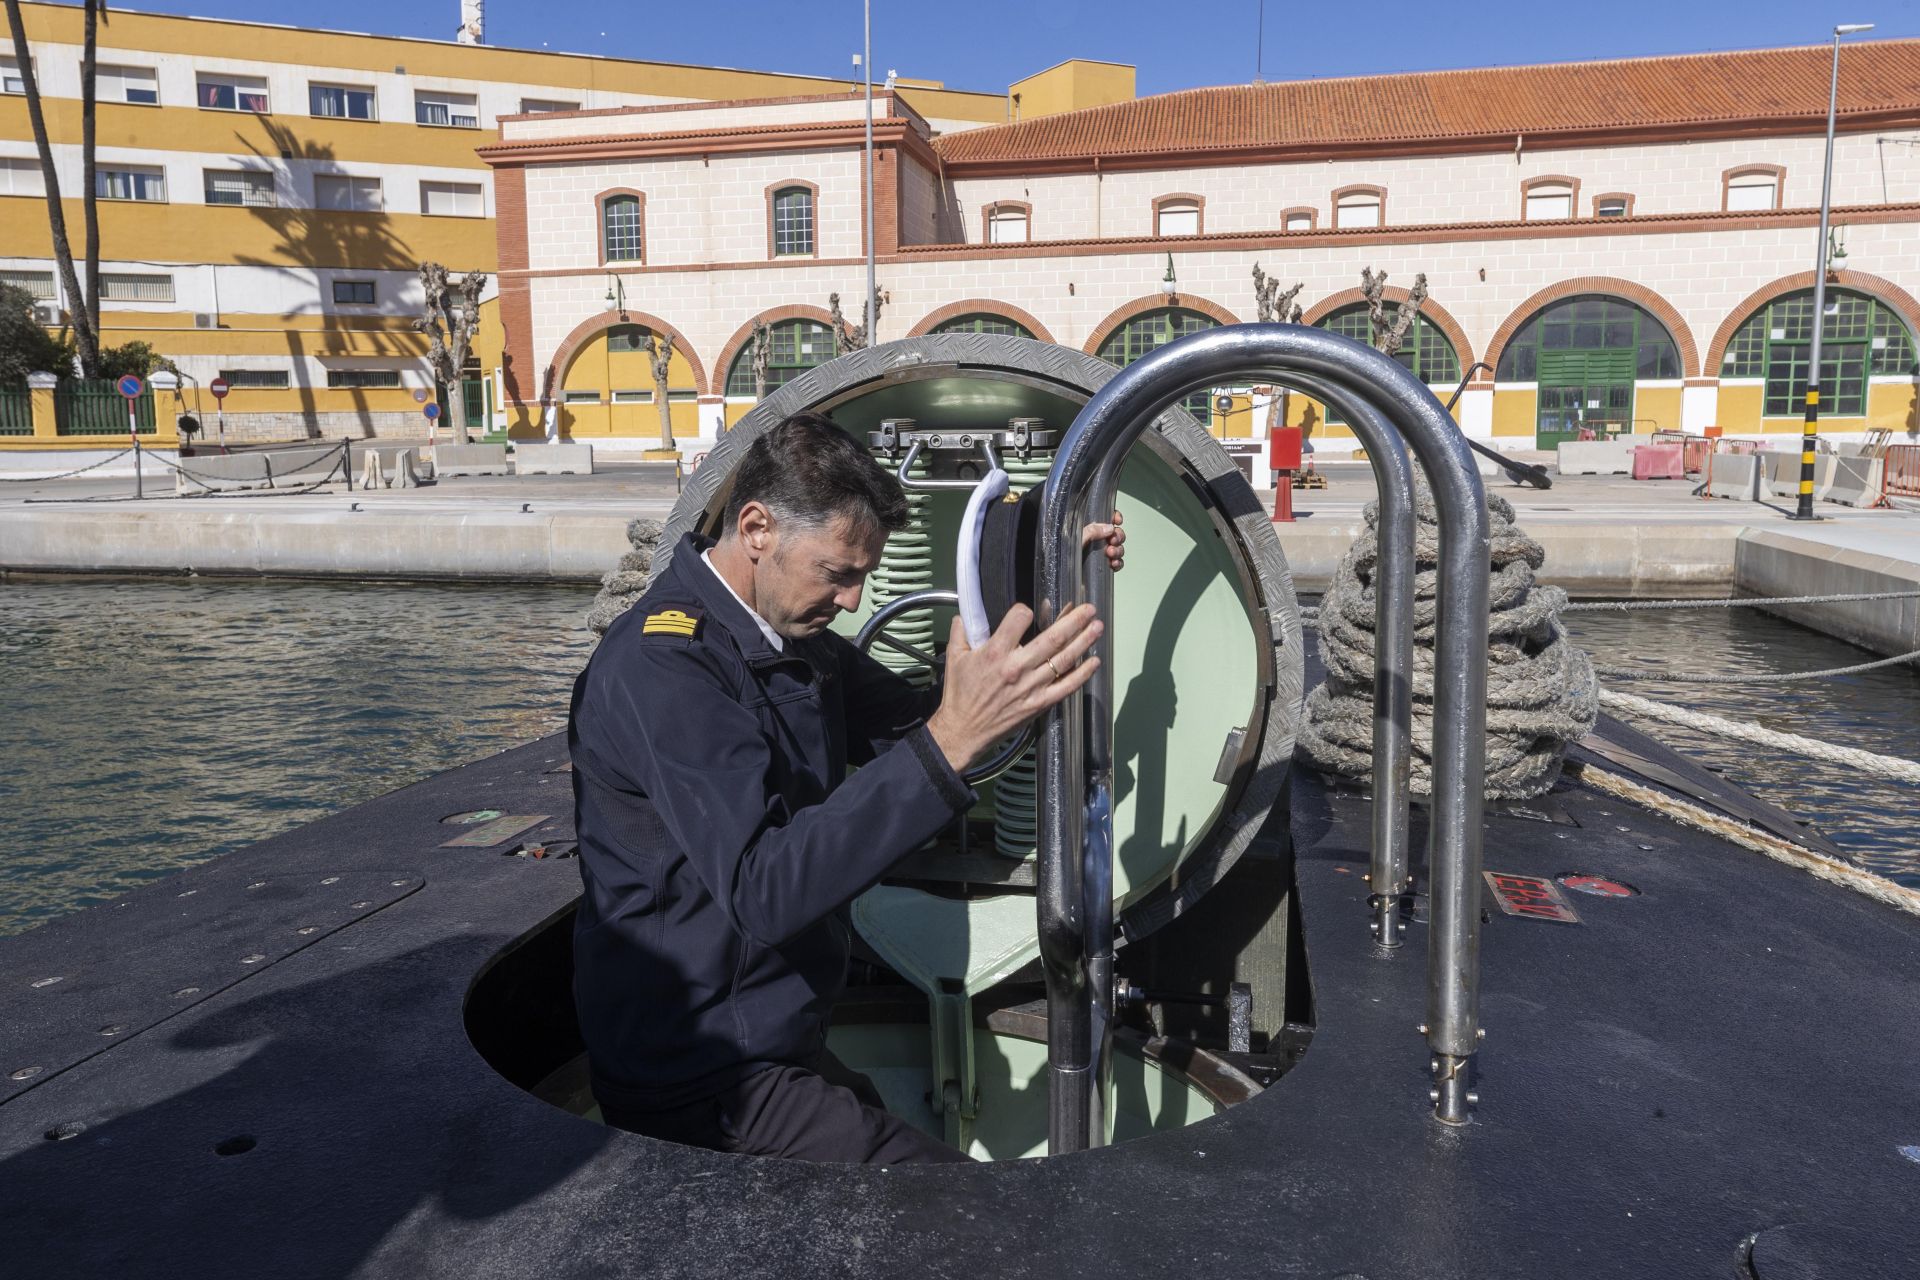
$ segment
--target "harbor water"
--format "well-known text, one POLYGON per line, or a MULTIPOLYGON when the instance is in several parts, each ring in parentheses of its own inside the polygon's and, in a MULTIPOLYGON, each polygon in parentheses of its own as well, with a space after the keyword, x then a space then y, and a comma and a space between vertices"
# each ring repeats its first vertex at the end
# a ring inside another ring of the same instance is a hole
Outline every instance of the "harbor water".
MULTIPOLYGON (((0 879, 0 933, 16 932, 475 758, 562 728, 570 684, 591 648, 582 624, 592 588, 141 580, 0 583, 0 716, 8 752, 0 783, 7 839, 0 879)), ((1754 792, 1814 823, 1861 864, 1905 883, 1920 886, 1920 852, 1903 789, 1841 768, 1662 726, 1652 732, 1754 792)), ((1869 655, 1752 609, 1571 615, 1568 629, 1602 661, 1691 670, 1774 672, 1844 665, 1869 655)), ((1620 685, 1638 694, 1849 745, 1920 760, 1920 672, 1894 668, 1812 683, 1764 686, 1620 685)))

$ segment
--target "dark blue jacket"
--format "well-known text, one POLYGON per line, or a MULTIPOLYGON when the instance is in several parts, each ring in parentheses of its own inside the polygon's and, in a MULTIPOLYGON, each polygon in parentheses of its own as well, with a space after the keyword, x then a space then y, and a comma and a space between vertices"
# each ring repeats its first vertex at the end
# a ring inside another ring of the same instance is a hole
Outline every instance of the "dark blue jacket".
POLYGON ((774 648, 700 556, 711 543, 690 535, 680 543, 663 575, 611 626, 575 685, 569 731, 584 891, 575 928, 575 998, 597 1090, 630 1106, 663 1108, 706 1096, 769 1064, 805 1062, 821 1049, 833 1003, 844 985, 851 933, 847 904, 971 805, 973 794, 947 763, 923 725, 932 699, 831 632, 774 648))

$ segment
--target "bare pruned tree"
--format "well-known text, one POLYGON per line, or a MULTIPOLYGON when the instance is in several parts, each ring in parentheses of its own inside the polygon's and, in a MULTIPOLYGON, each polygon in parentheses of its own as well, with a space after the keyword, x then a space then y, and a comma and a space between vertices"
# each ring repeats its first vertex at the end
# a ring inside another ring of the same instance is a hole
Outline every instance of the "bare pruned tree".
POLYGON ((1257 321, 1264 323, 1279 322, 1300 324, 1303 310, 1294 301, 1304 288, 1304 282, 1298 282, 1284 292, 1280 290, 1278 278, 1267 275, 1257 262, 1252 270, 1256 299, 1257 321))
POLYGON ((754 382, 756 400, 765 400, 768 389, 768 369, 770 360, 772 335, 771 326, 764 321, 755 319, 754 323, 750 361, 754 382))
MULTIPOLYGON (((1268 276, 1257 262, 1252 269, 1258 322, 1267 323, 1276 322, 1301 323, 1302 311, 1295 300, 1304 287, 1304 282, 1297 282, 1289 289, 1281 291, 1277 277, 1268 276)), ((1276 387, 1269 399, 1266 425, 1269 432, 1279 425, 1284 394, 1276 387)))
POLYGON ((1391 357, 1398 353, 1428 295, 1427 276, 1423 273, 1418 274, 1405 302, 1397 304, 1388 303, 1384 297, 1387 275, 1384 271, 1376 273, 1369 268, 1363 268, 1361 275, 1363 295, 1367 302, 1374 348, 1391 357))
POLYGON ((449 399, 448 412, 453 421, 456 440, 468 443, 462 376, 479 323, 480 296, 488 280, 486 273, 469 272, 454 284, 446 266, 432 261, 420 263, 419 272, 425 295, 425 315, 413 322, 413 328, 429 337, 428 361, 435 378, 446 387, 449 399))
POLYGON ((671 361, 674 353, 674 339, 671 333, 650 333, 647 338, 646 347, 654 385, 654 399, 659 415, 661 448, 671 449, 676 447, 671 422, 671 404, 669 394, 669 378, 671 361))
POLYGON ((839 343, 840 355, 863 349, 869 344, 869 336, 883 309, 884 294, 877 293, 873 299, 873 314, 869 319, 856 326, 849 323, 843 315, 840 303, 840 296, 836 290, 829 298, 830 322, 839 343))

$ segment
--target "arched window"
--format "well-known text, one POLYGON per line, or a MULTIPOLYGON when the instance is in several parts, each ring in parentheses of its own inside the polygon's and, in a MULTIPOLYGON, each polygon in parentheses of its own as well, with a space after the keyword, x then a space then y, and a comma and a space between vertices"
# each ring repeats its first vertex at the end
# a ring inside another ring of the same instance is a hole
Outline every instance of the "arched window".
POLYGON ((1781 188, 1785 168, 1775 165, 1748 165, 1723 172, 1723 208, 1728 211, 1753 211, 1774 210, 1781 207, 1781 188))
MULTIPOLYGON (((1451 387, 1460 380, 1461 368, 1458 353, 1444 332, 1424 316, 1416 316, 1395 359, 1426 384, 1451 387)), ((1357 303, 1336 310, 1318 322, 1319 327, 1343 334, 1371 346, 1376 338, 1366 303, 1357 303)), ((1389 324, 1399 315, 1398 304, 1388 303, 1385 310, 1389 324)))
MULTIPOLYGON (((1218 322, 1203 313, 1179 307, 1170 307, 1147 312, 1130 319, 1117 328, 1103 341, 1098 350, 1098 357, 1123 368, 1154 350, 1180 337, 1216 327, 1218 322)), ((1183 401, 1182 405, 1203 424, 1210 421, 1211 392, 1201 390, 1183 401)))
POLYGON ((941 334, 954 333, 976 333, 1032 339, 1034 335, 1018 322, 1002 316, 983 312, 963 315, 944 322, 934 327, 932 332, 941 334))
POLYGON ((1155 216, 1155 235, 1164 237, 1197 235, 1202 233, 1202 212, 1204 201, 1196 196, 1177 195, 1159 198, 1154 202, 1155 216))
POLYGON ((606 197, 601 201, 603 253, 605 262, 640 261, 643 256, 642 207, 640 196, 632 194, 614 194, 606 197))
POLYGON ((1377 227, 1384 224, 1385 189, 1377 186, 1357 185, 1336 190, 1332 195, 1335 228, 1356 228, 1377 227))
POLYGON ((1031 206, 1023 202, 1003 201, 986 207, 984 214, 986 222, 987 242, 992 243, 1026 243, 1030 238, 1031 206))
MULTIPOLYGON (((831 360, 838 354, 836 340, 829 326, 804 319, 777 322, 770 326, 769 355, 766 372, 766 390, 770 393, 815 366, 831 360)), ((728 372, 724 394, 728 397, 756 398, 758 393, 753 365, 753 345, 750 339, 734 360, 728 372)))
POLYGON ((1526 322, 1502 350, 1496 375, 1498 381, 1538 383, 1537 444, 1546 449, 1586 428, 1596 432, 1632 430, 1635 380, 1678 379, 1681 375, 1680 359, 1674 340, 1659 320, 1632 302, 1602 295, 1582 295, 1549 305, 1526 322))
MULTIPOLYGON (((1901 316, 1876 299, 1851 291, 1829 291, 1825 301, 1825 320, 1822 327, 1821 408, 1823 415, 1858 416, 1865 414, 1867 379, 1873 376, 1911 377, 1917 372, 1915 342, 1901 316)), ((1811 288, 1777 298, 1759 310, 1738 329, 1729 344, 1720 374, 1724 378, 1765 379, 1764 415, 1797 417, 1804 411, 1814 314, 1811 288)))
POLYGON ((1578 192, 1578 181, 1556 177, 1544 177, 1523 182, 1523 218, 1527 221, 1563 220, 1573 218, 1578 192))
POLYGON ((814 190, 804 186, 788 186, 775 191, 771 198, 771 230, 773 254, 777 256, 810 255, 815 252, 815 205, 814 190))

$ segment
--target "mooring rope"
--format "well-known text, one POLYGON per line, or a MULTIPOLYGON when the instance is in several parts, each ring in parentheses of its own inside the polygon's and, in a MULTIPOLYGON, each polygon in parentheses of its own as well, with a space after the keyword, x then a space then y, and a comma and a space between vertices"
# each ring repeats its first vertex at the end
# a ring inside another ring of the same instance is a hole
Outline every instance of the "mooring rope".
MULTIPOLYGON (((1534 571, 1545 561, 1544 549, 1513 524, 1513 508, 1502 498, 1490 494, 1490 611, 1488 633, 1486 795, 1490 798, 1525 798, 1546 792, 1558 777, 1566 745, 1584 734, 1595 723, 1597 683, 1586 653, 1568 639, 1556 616, 1567 601, 1563 590, 1536 585, 1534 571)), ((1371 771, 1374 655, 1374 576, 1378 560, 1378 510, 1376 502, 1365 509, 1366 528, 1338 565, 1315 620, 1328 679, 1310 693, 1299 739, 1299 754, 1321 770, 1349 777, 1366 777, 1371 771)), ((1414 793, 1430 792, 1433 695, 1439 566, 1438 515, 1423 480, 1416 487, 1415 603, 1411 782, 1414 793)))
POLYGON ((1600 691, 1600 704, 1609 710, 1665 722, 1740 741, 1787 750, 1898 781, 1920 782, 1920 763, 1834 744, 1827 742, 1609 690, 1600 691))
POLYGON ((1591 601, 1571 603, 1563 609, 1564 613, 1754 607, 1788 604, 1810 604, 1856 602, 1920 598, 1920 590, 1776 597, 1747 597, 1723 599, 1661 601, 1591 601))
POLYGON ((636 601, 647 585, 654 556, 664 532, 664 527, 659 521, 637 517, 627 525, 627 535, 632 549, 623 555, 617 566, 603 578, 601 588, 588 614, 587 625, 596 637, 603 635, 609 626, 636 601))
POLYGON ((1759 683, 1780 683, 1843 676, 1913 662, 1920 658, 1920 650, 1914 650, 1900 655, 1852 665, 1805 671, 1757 674, 1693 673, 1595 663, 1594 668, 1599 675, 1610 678, 1677 683, 1732 685, 1759 683))

